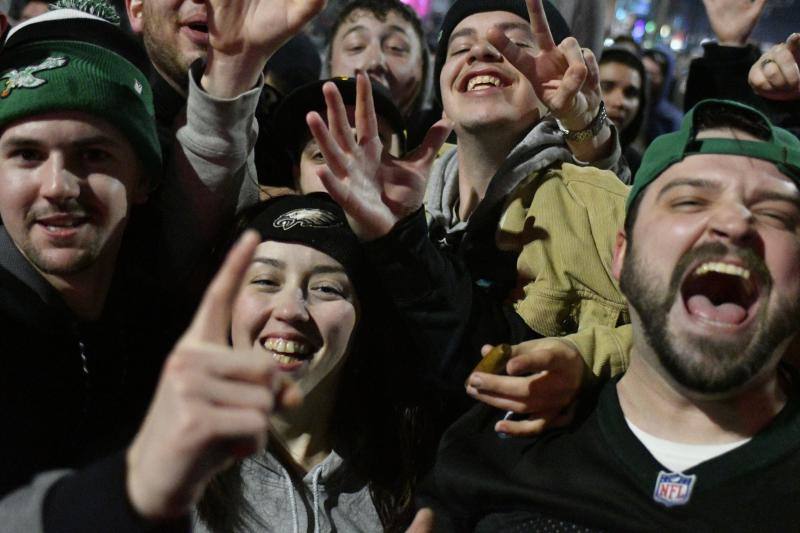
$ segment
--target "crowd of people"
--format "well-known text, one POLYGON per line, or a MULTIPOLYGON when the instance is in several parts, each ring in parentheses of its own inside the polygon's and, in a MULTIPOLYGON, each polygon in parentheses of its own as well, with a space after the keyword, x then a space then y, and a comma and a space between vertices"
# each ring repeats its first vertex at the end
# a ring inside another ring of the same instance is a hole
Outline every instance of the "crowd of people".
POLYGON ((44 11, 37 1, 18 3, 0 18, 0 416, 0 532, 491 531, 794 531, 800 523, 800 373, 800 33, 763 51, 747 42, 766 0, 703 0, 716 38, 690 66, 684 112, 670 101, 671 55, 621 36, 600 51, 596 24, 581 16, 580 3, 539 0, 455 0, 445 15, 433 51, 416 12, 398 0, 352 0, 337 15, 322 55, 302 31, 325 6, 325 0, 125 0, 123 19, 105 0, 62 0, 44 11))

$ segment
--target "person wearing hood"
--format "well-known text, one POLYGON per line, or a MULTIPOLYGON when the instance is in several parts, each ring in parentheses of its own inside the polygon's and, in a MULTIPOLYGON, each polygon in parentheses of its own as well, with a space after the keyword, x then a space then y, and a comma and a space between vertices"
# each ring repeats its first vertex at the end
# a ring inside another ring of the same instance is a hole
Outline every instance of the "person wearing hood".
POLYGON ((600 71, 600 83, 609 118, 619 130, 623 154, 633 174, 638 170, 641 160, 641 153, 633 145, 641 130, 647 105, 646 98, 646 72, 641 59, 635 54, 624 47, 612 46, 604 49, 599 63, 600 71))
POLYGON ((670 100, 670 93, 673 82, 674 70, 674 59, 670 51, 661 45, 644 51, 642 61, 644 65, 650 85, 649 97, 648 117, 645 131, 646 143, 648 144, 658 136, 675 131, 680 127, 683 114, 670 100))
POLYGON ((445 125, 435 126, 420 149, 402 158, 379 158, 377 130, 368 118, 369 105, 357 106, 357 142, 352 139, 344 110, 333 86, 326 94, 330 129, 317 113, 307 119, 328 164, 318 172, 330 194, 342 205, 356 234, 365 242, 369 258, 416 342, 421 374, 452 395, 451 408, 465 401, 462 388, 485 343, 516 342, 508 378, 480 372, 471 375, 467 389, 472 397, 501 407, 498 398, 519 397, 514 406, 526 420, 500 424, 497 431, 512 433, 540 430, 573 398, 586 375, 583 354, 591 370, 602 375, 625 367, 624 341, 595 338, 594 325, 612 327, 627 322, 626 305, 608 273, 615 226, 620 219, 626 188, 616 175, 578 162, 593 161, 600 167, 615 168, 620 154, 615 127, 608 122, 601 102, 596 59, 570 36, 565 22, 549 2, 459 0, 449 10, 443 23, 435 67, 439 97, 458 137, 458 146, 438 158, 426 186, 424 177, 445 125), (536 388, 532 383, 544 358, 559 360, 536 388), (526 391, 560 391, 532 401, 526 391), (574 334, 580 326, 581 332, 568 341, 537 338, 574 334))

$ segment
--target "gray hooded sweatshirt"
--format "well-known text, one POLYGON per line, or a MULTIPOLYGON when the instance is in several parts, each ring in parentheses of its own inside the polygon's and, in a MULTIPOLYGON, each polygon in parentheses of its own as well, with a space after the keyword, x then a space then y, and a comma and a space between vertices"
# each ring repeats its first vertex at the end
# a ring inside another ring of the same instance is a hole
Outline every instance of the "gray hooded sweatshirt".
MULTIPOLYGON (((243 460, 241 473, 244 485, 243 490, 244 498, 256 516, 244 516, 246 532, 312 533, 331 532, 347 533, 364 532, 381 532, 383 528, 366 483, 353 475, 339 455, 334 452, 308 472, 301 480, 294 479, 276 457, 268 452, 243 460)), ((194 531, 205 533, 211 531, 196 517, 194 531)))

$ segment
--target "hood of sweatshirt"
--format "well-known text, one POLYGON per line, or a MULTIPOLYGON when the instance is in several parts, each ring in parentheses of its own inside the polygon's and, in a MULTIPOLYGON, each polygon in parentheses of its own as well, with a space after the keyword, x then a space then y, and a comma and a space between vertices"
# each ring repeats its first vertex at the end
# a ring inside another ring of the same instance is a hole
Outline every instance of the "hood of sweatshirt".
POLYGON ((459 199, 459 182, 457 149, 453 149, 439 157, 433 166, 426 190, 425 203, 429 225, 443 227, 449 236, 462 232, 481 223, 516 187, 532 173, 560 162, 574 162, 572 154, 568 148, 553 119, 546 119, 535 125, 511 151, 490 181, 485 196, 467 220, 461 220, 458 215, 459 199))

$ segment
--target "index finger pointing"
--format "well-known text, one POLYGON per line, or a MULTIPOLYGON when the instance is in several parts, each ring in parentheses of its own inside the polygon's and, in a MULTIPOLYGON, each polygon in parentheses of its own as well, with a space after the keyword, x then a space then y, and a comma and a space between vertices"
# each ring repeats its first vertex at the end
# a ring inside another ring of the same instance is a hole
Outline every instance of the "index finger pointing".
POLYGON ((546 51, 554 49, 556 46, 553 39, 543 6, 542 0, 526 0, 527 7, 533 33, 534 39, 540 51, 546 51))
POLYGON ((187 336, 199 341, 220 344, 227 344, 232 308, 237 295, 256 248, 261 241, 260 235, 252 230, 247 230, 228 253, 222 266, 208 287, 190 326, 187 332, 187 336))

